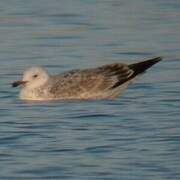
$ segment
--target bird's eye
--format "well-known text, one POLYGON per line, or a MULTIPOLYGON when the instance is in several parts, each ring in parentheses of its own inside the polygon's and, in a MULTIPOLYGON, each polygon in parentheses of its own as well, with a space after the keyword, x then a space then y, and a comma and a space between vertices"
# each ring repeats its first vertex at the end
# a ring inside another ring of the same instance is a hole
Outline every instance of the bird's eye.
POLYGON ((37 78, 39 76, 36 74, 32 76, 34 77, 32 78, 37 78))

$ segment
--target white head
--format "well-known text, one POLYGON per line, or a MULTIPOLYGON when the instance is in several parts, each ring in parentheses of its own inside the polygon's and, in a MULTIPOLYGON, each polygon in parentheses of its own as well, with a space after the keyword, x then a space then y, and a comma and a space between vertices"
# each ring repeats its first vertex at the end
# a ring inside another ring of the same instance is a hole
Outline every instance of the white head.
POLYGON ((49 78, 48 72, 43 68, 41 67, 34 67, 30 68, 24 72, 23 79, 19 81, 15 81, 12 85, 14 87, 16 87, 20 85, 24 85, 25 88, 32 89, 37 88, 41 86, 47 82, 49 78))

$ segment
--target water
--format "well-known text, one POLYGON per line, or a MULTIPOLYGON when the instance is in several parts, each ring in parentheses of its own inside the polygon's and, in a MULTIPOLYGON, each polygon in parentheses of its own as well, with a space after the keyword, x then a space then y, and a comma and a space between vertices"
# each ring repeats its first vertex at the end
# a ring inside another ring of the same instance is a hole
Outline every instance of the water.
POLYGON ((0 64, 0 149, 0 179, 63 179, 84 180, 88 179, 117 180, 121 179, 126 180, 170 180, 180 179, 180 114, 179 110, 180 104, 180 98, 179 94, 180 84, 179 58, 180 54, 180 4, 179 0, 169 1, 158 0, 152 1, 138 0, 134 1, 106 0, 102 1, 94 0, 64 0, 60 1, 54 0, 36 0, 28 1, 16 0, 12 1, 8 0, 1 2, 0 11, 0 64), (137 82, 128 89, 124 95, 116 100, 110 101, 70 102, 64 102, 33 104, 18 100, 19 89, 11 89, 10 83, 20 78, 23 71, 29 66, 43 65, 53 74, 76 68, 95 67, 99 65, 122 61, 128 63, 150 58, 155 56, 165 56, 165 61, 158 64, 141 77, 137 82))

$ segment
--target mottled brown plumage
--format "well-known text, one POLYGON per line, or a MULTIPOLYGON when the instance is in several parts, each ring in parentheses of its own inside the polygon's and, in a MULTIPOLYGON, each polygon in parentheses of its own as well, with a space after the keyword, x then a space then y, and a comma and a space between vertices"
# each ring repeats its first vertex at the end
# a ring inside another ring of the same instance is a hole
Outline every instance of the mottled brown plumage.
MULTIPOLYGON (((121 94, 127 87, 133 78, 142 73, 154 64, 161 60, 159 56, 158 58, 151 59, 146 61, 129 65, 124 64, 120 63, 116 63, 102 66, 101 67, 81 70, 74 70, 57 75, 48 75, 47 72, 42 69, 38 70, 38 68, 31 69, 30 71, 26 72, 22 82, 27 82, 21 94, 21 99, 41 100, 74 99, 99 99, 112 98, 116 97, 121 94), (41 82, 43 81, 45 82, 40 84, 42 85, 38 85, 38 81, 41 82), (34 88, 31 88, 31 83, 29 77, 31 80, 34 88), (45 78, 41 78, 41 74, 43 74, 45 78), (31 77, 35 77, 36 74, 36 79, 31 77), (38 79, 38 75, 40 79, 38 79)), ((20 81, 13 83, 14 86, 18 84, 20 81)))

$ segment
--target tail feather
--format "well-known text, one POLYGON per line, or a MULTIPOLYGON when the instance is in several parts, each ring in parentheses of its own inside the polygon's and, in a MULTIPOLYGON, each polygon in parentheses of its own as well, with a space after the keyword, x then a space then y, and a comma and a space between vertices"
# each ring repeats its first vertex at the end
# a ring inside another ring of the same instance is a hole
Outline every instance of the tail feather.
POLYGON ((133 64, 128 65, 128 67, 134 71, 133 77, 134 77, 139 74, 143 73, 152 66, 162 60, 162 57, 157 57, 152 59, 151 59, 141 62, 140 62, 133 64))

